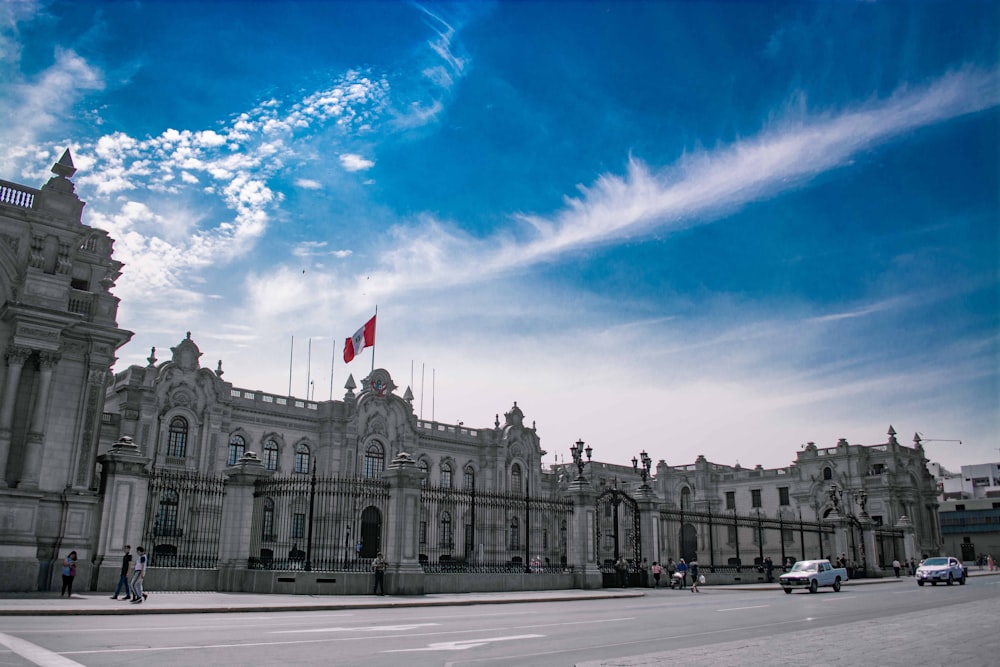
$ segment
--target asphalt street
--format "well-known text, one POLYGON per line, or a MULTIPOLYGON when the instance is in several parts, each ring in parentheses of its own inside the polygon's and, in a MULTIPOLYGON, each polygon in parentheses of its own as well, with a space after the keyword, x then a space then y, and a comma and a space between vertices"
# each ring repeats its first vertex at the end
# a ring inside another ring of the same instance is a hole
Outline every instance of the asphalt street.
POLYGON ((440 596, 315 599, 291 596, 228 596, 224 594, 157 594, 141 606, 109 600, 106 595, 70 600, 33 597, 0 599, 0 640, 0 666, 151 665, 408 665, 545 665, 630 666, 674 663, 688 665, 994 665, 1000 648, 1000 576, 976 576, 965 586, 918 587, 908 578, 848 586, 841 592, 783 594, 777 587, 705 587, 705 593, 658 590, 567 591, 440 596), (260 610, 261 598, 273 598, 268 611, 260 610), (224 602, 236 598, 246 607, 224 602))

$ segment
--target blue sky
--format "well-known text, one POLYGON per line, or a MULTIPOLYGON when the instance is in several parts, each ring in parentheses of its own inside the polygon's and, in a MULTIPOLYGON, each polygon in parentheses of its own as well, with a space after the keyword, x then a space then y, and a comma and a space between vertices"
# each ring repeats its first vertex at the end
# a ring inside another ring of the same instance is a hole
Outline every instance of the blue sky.
POLYGON ((786 466, 804 442, 879 444, 892 424, 903 442, 924 435, 928 454, 948 467, 1000 459, 1000 68, 1000 5, 989 2, 749 2, 556 2, 462 3, 322 2, 76 2, 0 3, 0 178, 39 187, 66 146, 73 152, 86 223, 109 230, 125 270, 117 285, 120 325, 135 332, 116 367, 144 363, 153 345, 162 361, 189 330, 211 368, 221 359, 227 380, 242 388, 327 399, 341 396, 349 372, 358 380, 371 369, 370 349, 345 367, 342 344, 379 306, 375 366, 387 368, 401 389, 413 384, 416 411, 425 418, 486 428, 516 401, 540 433, 548 464, 582 437, 602 460, 624 463, 642 450, 673 465, 693 462, 700 453, 721 464, 786 466))

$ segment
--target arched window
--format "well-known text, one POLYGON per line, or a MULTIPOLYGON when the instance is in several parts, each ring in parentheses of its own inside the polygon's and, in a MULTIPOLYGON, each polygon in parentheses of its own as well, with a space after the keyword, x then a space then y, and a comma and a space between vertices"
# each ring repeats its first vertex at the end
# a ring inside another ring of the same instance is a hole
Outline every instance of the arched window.
POLYGON ((186 444, 188 433, 188 423, 185 418, 177 416, 172 419, 169 425, 168 435, 167 452, 167 457, 182 458, 186 457, 186 444))
POLYGON ((681 489, 681 510, 691 510, 691 496, 690 489, 686 486, 681 489))
POLYGON ((227 465, 234 465, 244 456, 246 449, 246 441, 241 435, 234 435, 230 437, 229 446, 229 452, 227 461, 227 465))
MULTIPOLYGON (((421 459, 418 463, 418 468, 425 473, 429 473, 429 466, 426 460, 421 459)), ((427 486, 429 475, 425 475, 421 480, 421 488, 426 488, 427 486)))
POLYGON ((475 488, 475 473, 474 469, 470 465, 464 469, 463 474, 463 485, 466 490, 471 490, 475 488))
POLYGON ((309 447, 305 443, 301 443, 296 447, 294 465, 294 473, 307 474, 310 472, 311 456, 309 447))
POLYGON ((450 512, 445 511, 440 514, 439 548, 451 550, 453 547, 452 521, 450 512))
POLYGON ((519 464, 516 463, 511 466, 511 482, 510 491, 514 494, 520 494, 522 491, 522 472, 519 464))
POLYGON ((365 448, 364 463, 364 477, 371 479, 379 479, 384 468, 384 460, 385 456, 384 451, 380 443, 374 441, 365 448))
POLYGON ((279 454, 277 442, 273 439, 269 439, 264 443, 263 452, 263 462, 266 469, 269 470, 276 471, 278 467, 278 456, 279 454))
POLYGON ((832 469, 829 467, 825 467, 823 470, 823 479, 826 480, 831 480, 832 478, 832 469))
POLYGON ((449 490, 452 486, 452 470, 450 464, 446 463, 441 465, 440 474, 440 486, 449 490))
POLYGON ((264 499, 263 507, 262 538, 262 542, 273 542, 277 540, 275 532, 274 521, 275 504, 272 498, 268 497, 264 499))
POLYGON ((170 537, 181 536, 177 526, 179 499, 178 492, 174 489, 166 489, 161 497, 157 517, 155 529, 155 535, 158 537, 170 537))
POLYGON ((519 521, 516 516, 511 518, 509 530, 509 548, 512 550, 516 550, 520 549, 520 538, 519 521))

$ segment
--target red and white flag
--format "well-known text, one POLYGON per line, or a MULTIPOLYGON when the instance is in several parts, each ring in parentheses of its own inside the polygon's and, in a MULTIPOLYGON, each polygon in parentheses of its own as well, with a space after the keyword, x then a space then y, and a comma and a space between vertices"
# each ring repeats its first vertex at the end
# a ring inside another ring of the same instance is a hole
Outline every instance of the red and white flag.
POLYGON ((373 347, 375 343, 376 319, 377 315, 375 315, 351 337, 346 339, 343 356, 345 363, 349 363, 356 356, 366 347, 373 347))

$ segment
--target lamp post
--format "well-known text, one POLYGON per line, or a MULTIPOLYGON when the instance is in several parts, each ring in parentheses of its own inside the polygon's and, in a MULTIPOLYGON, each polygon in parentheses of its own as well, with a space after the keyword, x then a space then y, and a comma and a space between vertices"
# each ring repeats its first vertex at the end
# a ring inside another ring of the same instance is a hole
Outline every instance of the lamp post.
POLYGON ((632 459, 633 468, 636 473, 640 474, 642 481, 642 488, 649 488, 647 481, 650 477, 652 460, 644 449, 640 454, 638 459, 634 456, 632 459))
POLYGON ((589 446, 584 447, 585 442, 581 440, 576 441, 575 445, 571 445, 571 452, 572 458, 578 469, 578 474, 575 480, 582 481, 586 480, 583 474, 585 466, 590 463, 593 449, 589 446), (583 460, 584 452, 586 455, 586 461, 583 460))

